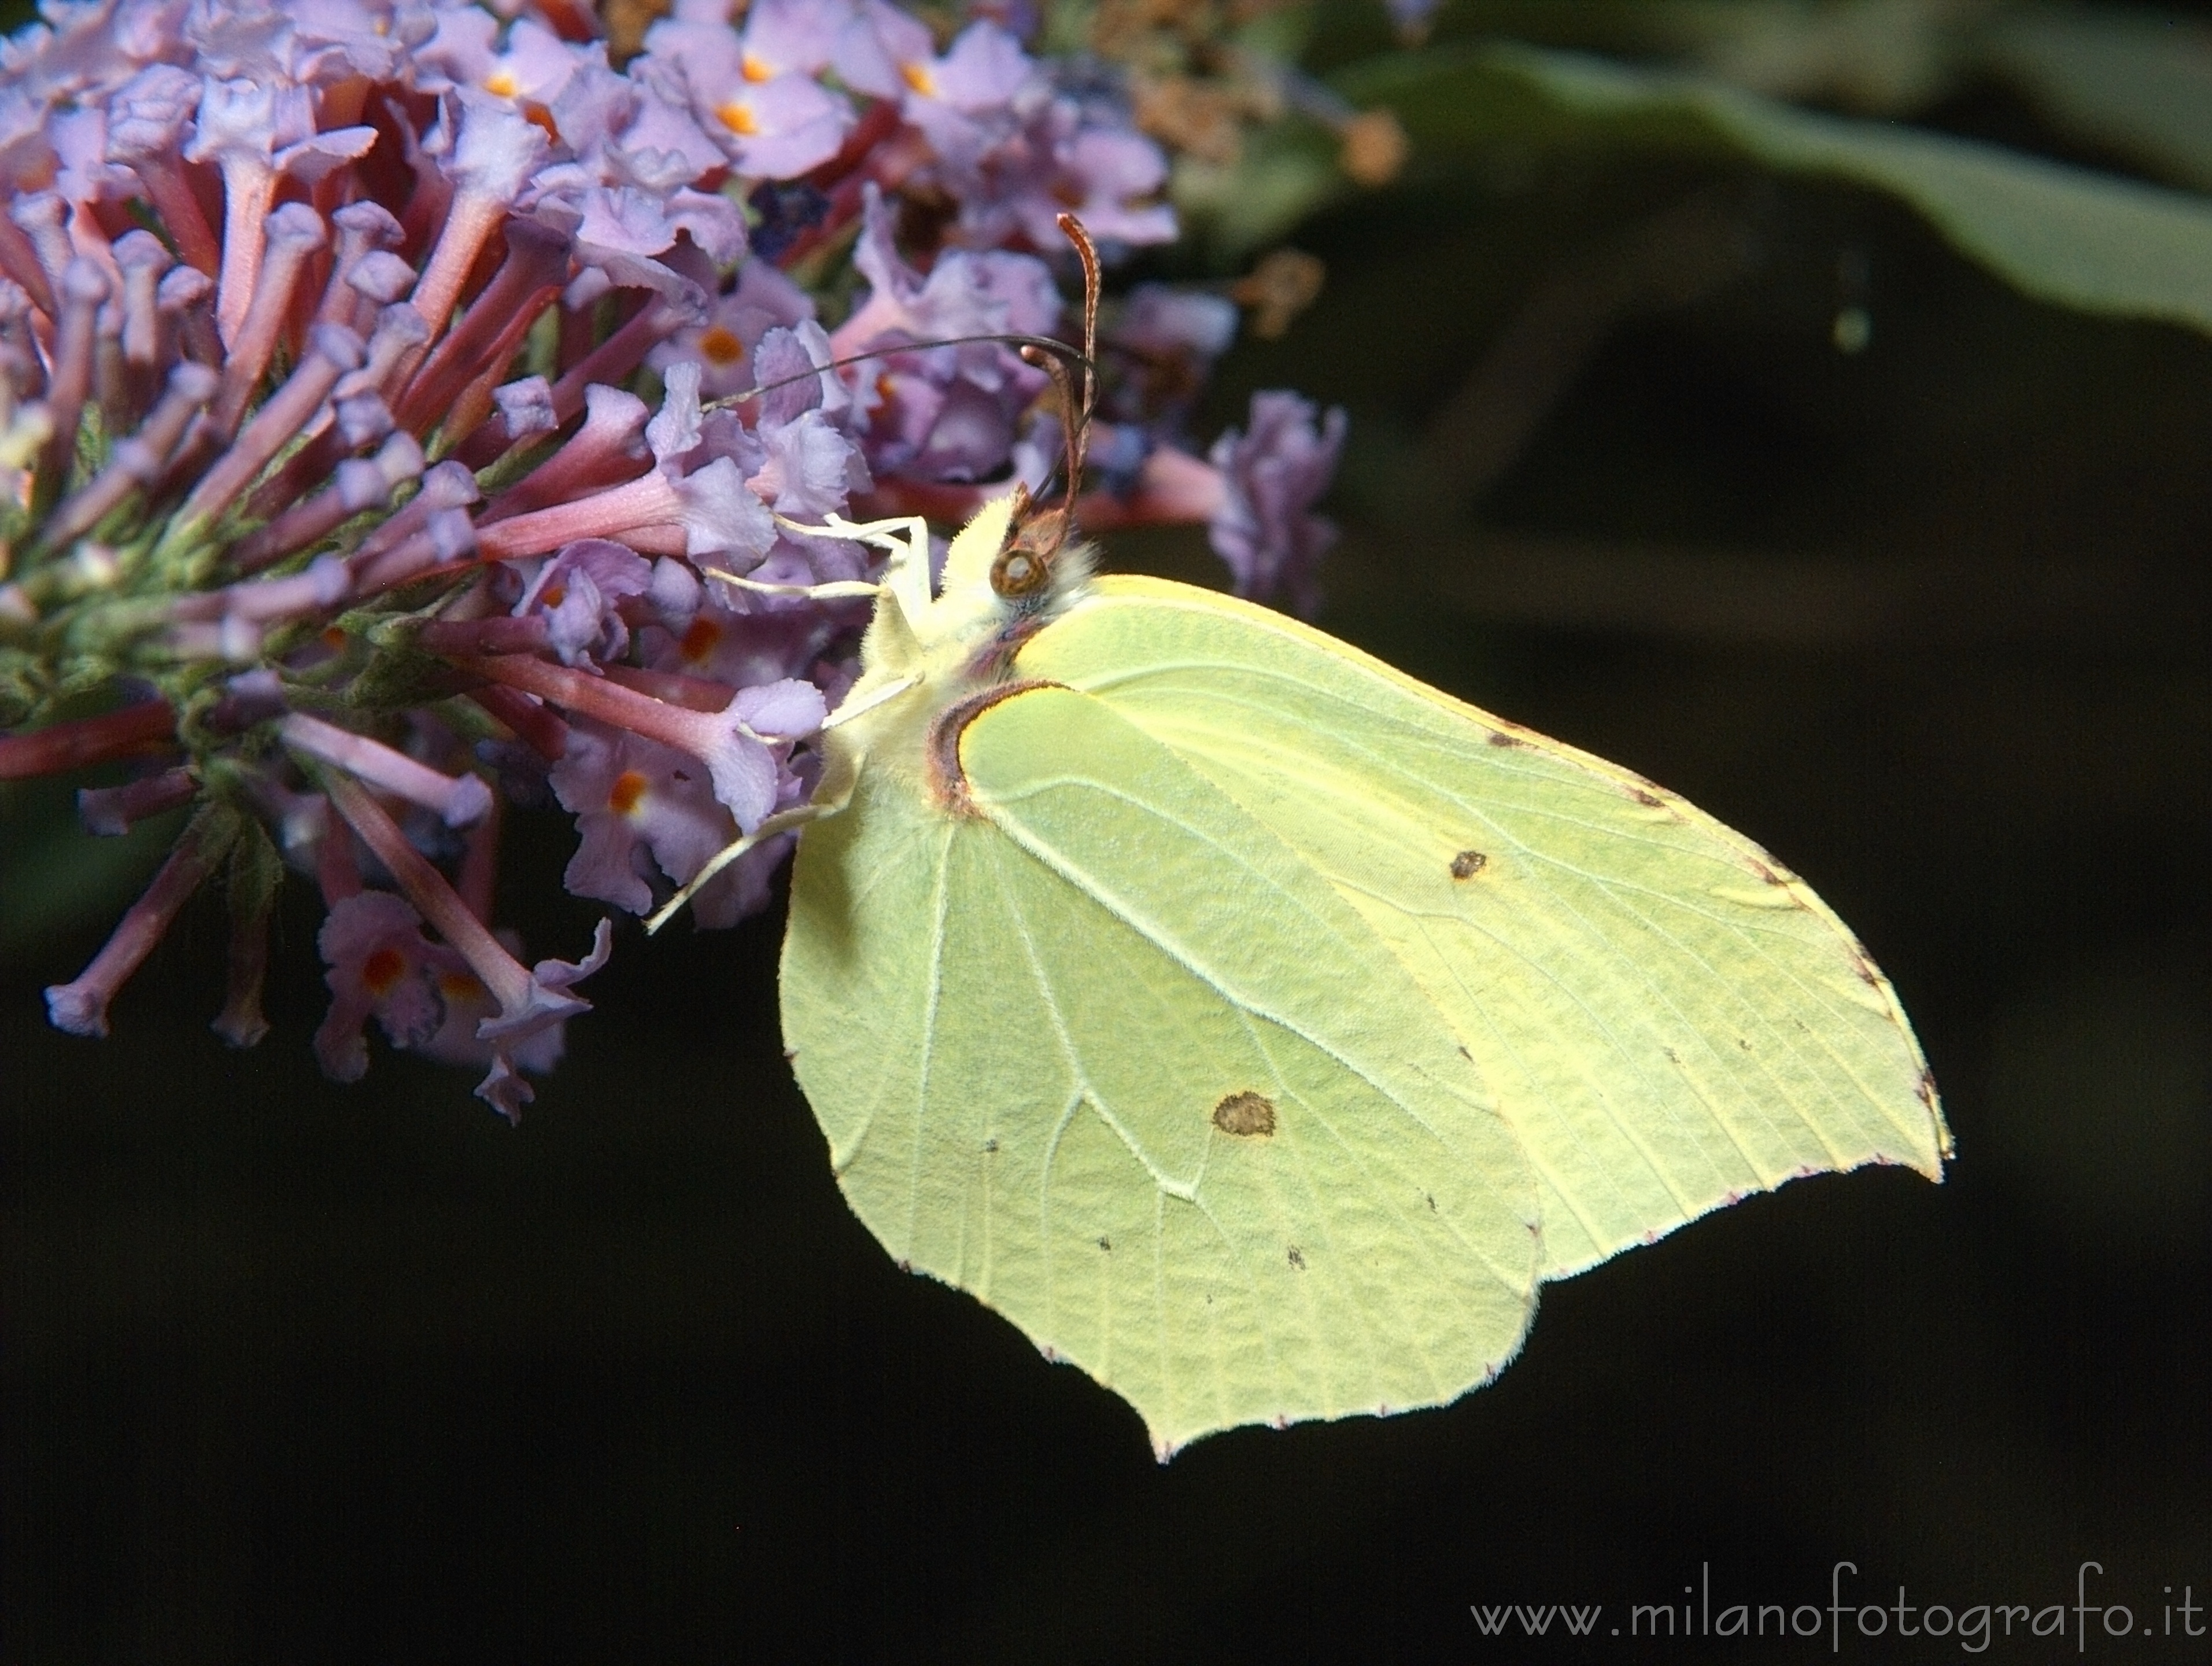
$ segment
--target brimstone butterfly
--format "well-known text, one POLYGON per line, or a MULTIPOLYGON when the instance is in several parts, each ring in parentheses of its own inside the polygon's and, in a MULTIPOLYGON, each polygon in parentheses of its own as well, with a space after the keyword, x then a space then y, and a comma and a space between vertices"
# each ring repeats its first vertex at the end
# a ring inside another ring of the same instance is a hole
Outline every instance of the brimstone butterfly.
POLYGON ((862 650, 863 673, 823 732, 824 774, 798 850, 781 977, 785 1042, 849 1203, 899 1263, 969 1291, 1134 1405, 1161 1454, 1224 1427, 1437 1405, 1492 1378, 1520 1347, 1540 1287, 1747 1195, 1812 1172, 1898 1162, 1938 1178, 1948 1144, 1929 1073, 1888 982, 1814 892, 1744 838, 1631 773, 1464 705, 1317 631, 1255 605, 1165 581, 1092 575, 1061 508, 1037 511, 1018 493, 985 505, 954 540, 934 594, 920 522, 823 527, 892 550, 862 650))

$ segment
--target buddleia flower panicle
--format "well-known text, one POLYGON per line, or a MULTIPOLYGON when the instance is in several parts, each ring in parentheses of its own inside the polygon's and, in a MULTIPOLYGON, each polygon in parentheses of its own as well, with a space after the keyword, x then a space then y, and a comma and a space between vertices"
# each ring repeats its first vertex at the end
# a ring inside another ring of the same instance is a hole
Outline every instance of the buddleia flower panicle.
MULTIPOLYGON (((93 836, 182 811, 183 832, 100 952, 46 1000, 59 1028, 105 1035, 118 993, 198 892, 220 892, 232 921, 222 1036, 257 1042, 278 885, 287 876, 319 893, 328 1010, 313 1046, 332 1078, 362 1074, 369 1037, 480 1071, 479 1095, 512 1119, 556 1059, 611 930, 534 962, 490 913, 503 830, 513 814, 559 806, 578 824, 566 888, 630 916, 655 909, 733 840, 813 790, 812 735, 851 681, 867 603, 738 590, 717 573, 800 586, 872 579, 878 553, 787 526, 919 513, 955 517, 1018 477, 1041 488, 1058 451, 1048 379, 993 336, 1066 333, 1056 215, 1074 207, 1112 259, 1173 238, 1169 147, 1137 121, 1130 73, 1105 57, 1038 57, 1000 10, 929 20, 876 0, 756 0, 734 25, 718 0, 691 0, 617 40, 569 0, 486 9, 449 0, 54 0, 0 61, 0 781, 108 769, 78 800, 93 836)), ((1147 285, 1119 303, 1083 520, 1206 521, 1244 592, 1307 599, 1327 529, 1311 514, 1341 443, 1342 415, 1263 393, 1247 428, 1203 453, 1185 433, 1200 388, 1238 325, 1223 294, 1147 285)), ((730 865, 695 897, 699 923, 723 927, 762 906, 788 835, 730 865)))

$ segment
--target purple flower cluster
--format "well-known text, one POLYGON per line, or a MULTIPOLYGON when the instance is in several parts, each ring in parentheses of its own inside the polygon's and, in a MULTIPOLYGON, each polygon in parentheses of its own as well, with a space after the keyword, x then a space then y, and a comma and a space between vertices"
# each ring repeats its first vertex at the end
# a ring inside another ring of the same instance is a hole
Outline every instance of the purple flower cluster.
MULTIPOLYGON (((362 1073, 372 1020, 392 1044, 483 1068, 482 1097, 515 1116, 611 945, 605 921, 582 959, 529 963, 489 915, 505 806, 556 802, 577 820, 567 888, 634 915, 655 909, 732 841, 811 791, 811 737, 850 682, 866 604, 728 586, 725 575, 789 587, 869 581, 880 559, 859 544, 791 532, 834 514, 955 514, 1057 455, 1048 380, 993 336, 1049 334, 1064 325, 1053 216, 1073 207, 1109 252, 1172 238, 1166 160, 1099 65, 1041 58, 989 16, 944 36, 883 0, 757 0, 733 27, 720 0, 682 0, 618 68, 592 17, 566 0, 494 9, 439 0, 60 0, 0 57, 0 780, 131 759, 131 778, 80 795, 94 833, 192 806, 169 860, 89 967, 47 994, 57 1025, 101 1035, 113 995, 204 882, 222 882, 234 927, 222 1035, 256 1041, 273 897, 287 868, 319 888, 330 1008, 314 1046, 332 1077, 362 1073)), ((1203 520, 1245 592, 1309 599, 1327 526, 1310 512, 1333 469, 1343 422, 1267 393, 1205 459, 1181 443, 1194 392, 1237 327, 1219 297, 1147 285, 1118 306, 1087 520, 1203 520)), ((725 926, 760 906, 788 838, 761 845, 697 893, 699 921, 725 926)))

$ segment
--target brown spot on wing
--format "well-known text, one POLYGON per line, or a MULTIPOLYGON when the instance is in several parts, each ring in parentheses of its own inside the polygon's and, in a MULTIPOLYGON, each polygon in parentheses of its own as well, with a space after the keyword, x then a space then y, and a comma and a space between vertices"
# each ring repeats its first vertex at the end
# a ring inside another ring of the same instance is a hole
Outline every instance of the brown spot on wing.
POLYGON ((1504 748, 1524 747, 1531 744, 1519 735, 1503 730, 1491 732, 1487 738, 1487 742, 1491 746, 1504 748))
POLYGON ((1297 1245, 1288 1246, 1286 1256, 1288 1263, 1293 1269, 1304 1270, 1307 1265, 1302 1252, 1297 1245))
POLYGON ((1455 854, 1449 864, 1451 877, 1456 881, 1464 881, 1471 879, 1482 871, 1488 860, 1486 853, 1468 848, 1455 854))
POLYGON ((1271 1136, 1276 1129, 1276 1111, 1273 1102, 1258 1093, 1246 1089, 1223 1097, 1212 1113, 1212 1124, 1225 1134, 1239 1137, 1271 1136))

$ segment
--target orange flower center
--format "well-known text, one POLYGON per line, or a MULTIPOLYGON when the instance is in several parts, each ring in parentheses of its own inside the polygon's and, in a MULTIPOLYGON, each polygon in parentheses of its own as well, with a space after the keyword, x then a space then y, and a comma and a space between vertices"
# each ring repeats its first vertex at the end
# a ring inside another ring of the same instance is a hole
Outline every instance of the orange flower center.
POLYGON ((646 775, 640 770, 626 770, 616 779, 610 789, 608 801, 610 808, 618 814, 627 817, 633 812, 646 796, 648 784, 646 775))
POLYGON ((758 83, 771 79, 775 72, 772 68, 755 55, 748 52, 742 56, 741 72, 746 82, 758 83))
POLYGON ((901 65, 901 76, 911 90, 921 96, 933 99, 937 94, 933 80, 926 64, 916 62, 901 65))
POLYGON ((698 350, 707 359, 720 368, 729 368, 743 359, 744 350, 742 342, 733 332, 720 324, 709 326, 702 332, 697 343, 698 350))
POLYGON ((739 100, 732 100, 720 106, 716 112, 718 118, 731 132, 739 137, 751 137, 758 131, 758 125, 749 106, 739 100))
POLYGON ((362 976, 364 985, 372 994, 380 998, 388 994, 404 975, 406 970, 404 958, 395 950, 386 946, 373 952, 363 963, 362 976))
POLYGON ((705 660, 718 644, 722 633, 716 624, 703 617, 696 618, 679 640, 679 649, 685 660, 696 663, 705 660))

